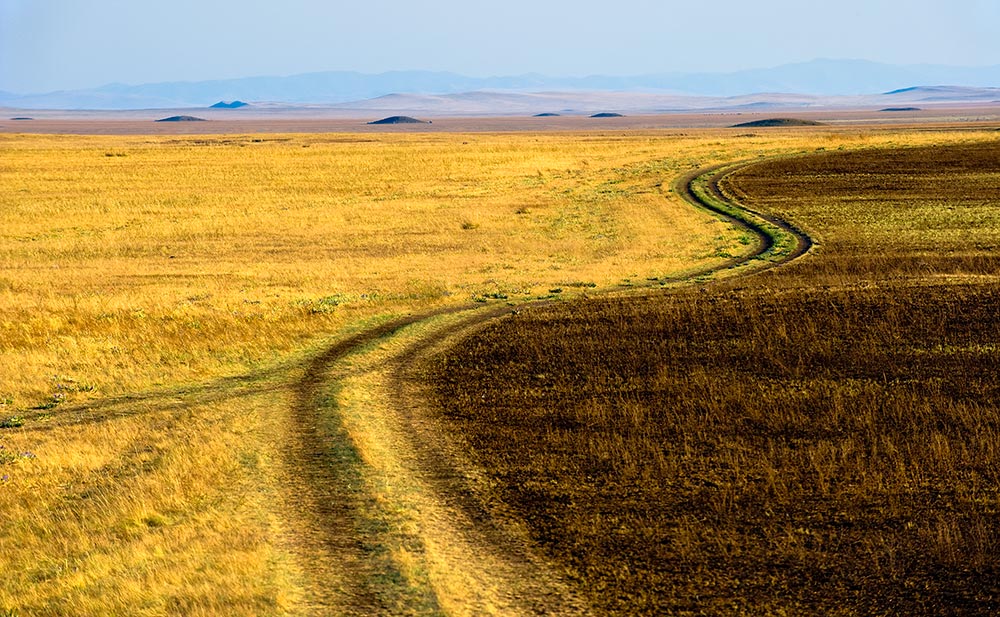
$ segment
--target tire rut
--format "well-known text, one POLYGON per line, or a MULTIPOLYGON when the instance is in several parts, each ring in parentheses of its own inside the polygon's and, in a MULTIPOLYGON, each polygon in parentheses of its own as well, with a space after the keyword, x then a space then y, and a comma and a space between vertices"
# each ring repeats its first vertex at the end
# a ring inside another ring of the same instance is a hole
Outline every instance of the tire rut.
POLYGON ((349 444, 350 439, 338 422, 326 423, 319 413, 319 401, 328 371, 339 360, 365 346, 391 335, 412 324, 438 315, 464 310, 468 307, 457 307, 411 315, 382 324, 338 342, 312 359, 295 387, 295 404, 292 415, 291 442, 286 454, 288 469, 286 510, 301 515, 293 543, 310 583, 307 602, 312 611, 342 615, 366 615, 385 614, 389 611, 372 582, 379 577, 370 557, 371 549, 358 531, 358 512, 365 508, 365 499, 356 470, 356 456, 349 444))
MULTIPOLYGON (((587 612, 582 600, 532 545, 515 516, 506 513, 502 504, 484 501, 483 491, 477 491, 476 471, 464 455, 460 437, 446 434, 424 407, 426 382, 420 365, 452 341, 515 309, 507 306, 462 306, 444 308, 415 314, 382 324, 332 345, 310 361, 296 387, 292 449, 288 456, 297 479, 291 506, 306 513, 300 542, 302 550, 310 556, 308 569, 317 591, 313 606, 334 608, 346 614, 384 614, 390 609, 380 601, 367 548, 354 530, 364 500, 349 464, 341 459, 338 446, 321 427, 324 421, 317 401, 335 364, 371 344, 391 337, 409 326, 438 317, 466 313, 457 323, 439 327, 394 355, 387 378, 396 423, 405 429, 399 440, 409 450, 405 455, 414 465, 415 480, 427 486, 439 515, 450 519, 446 527, 453 532, 452 543, 469 556, 468 563, 482 563, 483 575, 497 578, 491 604, 496 612, 528 614, 579 614, 587 612), (339 584, 326 586, 320 579, 335 570, 339 584)), ((715 265, 689 272, 673 281, 689 281, 759 261, 755 266, 737 274, 742 277, 787 263, 807 253, 814 244, 810 237, 793 225, 774 216, 749 210, 731 200, 720 183, 730 174, 760 161, 706 167, 680 176, 671 186, 685 201, 755 235, 758 243, 748 252, 715 265), (795 239, 787 253, 764 260, 776 246, 767 224, 795 239), (694 187, 701 178, 709 198, 703 198, 694 187)), ((516 311, 553 303, 545 300, 516 305, 516 311)), ((332 439, 351 441, 347 433, 336 433, 332 439)), ((481 612, 482 607, 470 607, 469 614, 481 612)), ((611 294, 626 289, 618 287, 606 290, 611 294)))

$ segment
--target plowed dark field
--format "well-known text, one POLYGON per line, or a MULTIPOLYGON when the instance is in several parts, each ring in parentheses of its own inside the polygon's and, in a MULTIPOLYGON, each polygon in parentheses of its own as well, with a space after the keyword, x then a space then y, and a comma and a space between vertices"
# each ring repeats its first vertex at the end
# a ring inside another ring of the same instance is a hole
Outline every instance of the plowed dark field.
POLYGON ((1000 143, 822 154, 767 162, 739 170, 723 182, 723 190, 755 210, 774 213, 806 229, 820 244, 816 254, 752 277, 640 298, 591 300, 521 311, 492 323, 447 352, 431 368, 442 423, 465 438, 473 460, 492 480, 497 504, 524 521, 531 535, 568 574, 599 612, 614 614, 994 614, 1000 611, 1000 246, 1000 143))

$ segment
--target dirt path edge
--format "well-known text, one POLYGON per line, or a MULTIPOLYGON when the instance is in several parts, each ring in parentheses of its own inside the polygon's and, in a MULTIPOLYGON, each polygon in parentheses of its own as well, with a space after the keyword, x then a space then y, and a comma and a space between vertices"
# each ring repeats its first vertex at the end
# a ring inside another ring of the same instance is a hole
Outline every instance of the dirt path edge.
MULTIPOLYGON (((426 411, 420 361, 513 310, 527 310, 552 301, 534 301, 516 305, 464 305, 441 308, 398 318, 334 343, 311 359, 296 387, 297 403, 292 417, 298 442, 292 460, 306 481, 299 505, 312 511, 311 547, 327 561, 339 559, 345 571, 341 575, 358 579, 346 600, 350 613, 386 614, 388 607, 379 604, 377 590, 371 589, 363 552, 356 550, 357 540, 350 538, 355 496, 336 487, 345 480, 330 455, 339 446, 326 442, 316 428, 322 424, 321 414, 330 412, 316 404, 316 397, 336 364, 377 342, 389 340, 408 328, 448 316, 446 325, 430 329, 394 355, 386 380, 386 390, 396 393, 392 412, 400 431, 399 442, 410 450, 400 455, 410 461, 415 481, 426 485, 438 517, 450 517, 447 527, 455 537, 456 551, 489 554, 488 560, 480 555, 466 555, 460 560, 462 568, 476 562, 500 579, 489 583, 494 602, 497 589, 507 590, 494 612, 573 614, 587 611, 581 601, 529 543, 518 522, 505 514, 501 505, 483 503, 477 495, 473 471, 462 453, 460 442, 443 432, 426 411)), ((808 253, 815 245, 813 239, 794 225, 775 216, 745 208, 726 192, 723 182, 728 175, 765 160, 719 164, 682 174, 671 185, 672 190, 687 202, 752 234, 757 242, 744 253, 724 262, 687 273, 671 282, 703 281, 713 276, 747 276, 787 263, 808 253)), ((652 286, 627 288, 629 294, 649 293, 652 286)), ((475 613, 485 608, 481 605, 464 610, 443 611, 475 613)), ((620 287, 606 290, 610 293, 626 290, 620 287)))

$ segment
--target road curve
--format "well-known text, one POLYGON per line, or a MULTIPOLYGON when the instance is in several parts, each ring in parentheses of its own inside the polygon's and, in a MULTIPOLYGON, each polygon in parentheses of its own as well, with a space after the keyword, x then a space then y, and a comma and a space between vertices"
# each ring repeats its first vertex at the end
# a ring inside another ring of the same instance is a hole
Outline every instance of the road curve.
POLYGON ((723 189, 722 184, 729 175, 763 162, 758 160, 721 164, 695 170, 677 177, 671 188, 691 205, 710 211, 715 215, 751 233, 756 237, 757 243, 751 250, 743 255, 732 258, 726 263, 708 268, 698 276, 748 264, 755 261, 759 262, 752 272, 740 273, 746 275, 788 263, 808 253, 815 245, 815 241, 806 233, 791 223, 773 215, 753 210, 739 203, 723 189))
MULTIPOLYGON (((400 609, 387 604, 374 586, 368 552, 355 536, 360 497, 349 465, 339 460, 337 453, 353 447, 351 431, 338 431, 332 444, 330 435, 316 428, 329 423, 330 408, 318 405, 318 395, 338 364, 364 353, 373 344, 403 338, 402 347, 380 362, 377 376, 387 404, 378 408, 392 417, 377 419, 388 450, 398 451, 392 467, 403 471, 405 482, 419 489, 408 508, 418 514, 408 525, 434 537, 424 542, 431 557, 438 560, 437 575, 462 588, 462 598, 448 600, 434 584, 437 599, 419 613, 492 614, 578 614, 588 612, 569 584, 535 551, 518 521, 505 515, 502 504, 483 504, 475 489, 474 471, 463 457, 460 439, 438 430, 422 402, 425 383, 418 368, 421 362, 462 336, 507 313, 552 301, 539 301, 520 304, 459 305, 406 316, 339 341, 312 358, 296 386, 297 396, 293 429, 298 441, 290 456, 301 482, 296 482, 294 506, 308 511, 309 529, 303 530, 308 550, 319 565, 317 577, 330 570, 329 564, 339 564, 339 582, 313 605, 348 614, 390 614, 400 609), (407 330, 422 325, 421 333, 406 338, 407 330), (350 480, 353 491, 342 488, 350 480)), ((722 164, 695 170, 677 177, 670 188, 691 205, 708 211, 755 236, 757 242, 743 254, 675 278, 671 282, 692 281, 728 271, 735 276, 746 276, 796 260, 814 247, 813 239, 792 224, 766 213, 755 212, 736 203, 721 184, 728 175, 761 161, 722 164)), ((634 291, 641 294, 660 281, 634 291)))

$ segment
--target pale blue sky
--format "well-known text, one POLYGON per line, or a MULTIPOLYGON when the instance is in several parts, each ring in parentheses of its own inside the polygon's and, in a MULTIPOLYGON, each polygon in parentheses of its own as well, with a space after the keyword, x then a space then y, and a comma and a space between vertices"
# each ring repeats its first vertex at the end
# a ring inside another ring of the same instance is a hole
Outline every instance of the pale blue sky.
POLYGON ((22 93, 96 86, 112 82, 136 83, 289 74, 328 70, 382 71, 417 69, 454 71, 474 76, 506 75, 533 72, 562 76, 597 74, 626 75, 663 72, 723 71, 764 67, 822 57, 864 59, 899 64, 924 63, 979 66, 1000 64, 1000 0, 848 0, 810 2, 806 0, 693 0, 686 2, 643 0, 502 0, 482 3, 471 0, 369 0, 362 2, 303 0, 0 0, 0 90, 22 93))

